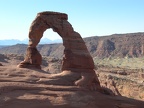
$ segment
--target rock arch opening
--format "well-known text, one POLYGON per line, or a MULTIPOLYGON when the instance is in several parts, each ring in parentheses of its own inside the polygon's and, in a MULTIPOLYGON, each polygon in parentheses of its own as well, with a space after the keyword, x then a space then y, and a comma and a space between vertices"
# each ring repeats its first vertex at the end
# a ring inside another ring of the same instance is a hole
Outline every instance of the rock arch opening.
MULTIPOLYGON (((62 64, 61 73, 50 78, 54 79, 53 78, 61 77, 57 79, 61 79, 58 81, 56 81, 56 83, 63 82, 60 84, 66 84, 66 78, 69 85, 74 83, 74 84, 79 86, 83 86, 91 88, 95 88, 95 84, 97 87, 98 88, 100 88, 100 84, 98 79, 94 70, 94 63, 92 58, 85 44, 85 43, 78 32, 74 31, 73 27, 72 26, 68 21, 68 17, 67 14, 63 13, 55 12, 40 12, 42 13, 38 13, 35 19, 32 23, 29 32, 29 42, 28 47, 26 52, 26 56, 24 60, 18 66, 18 67, 23 68, 36 68, 41 69, 41 63, 42 59, 41 55, 38 51, 36 47, 40 41, 40 40, 43 36, 44 31, 45 31, 50 28, 52 28, 54 32, 57 32, 61 37, 63 41, 64 50, 63 52, 64 56, 63 57, 62 64)), ((53 85, 55 81, 56 80, 54 80, 53 85)))
POLYGON ((42 37, 40 41, 40 44, 43 44, 41 45, 40 45, 36 48, 40 51, 40 54, 44 56, 48 56, 53 58, 57 58, 57 59, 59 58, 61 60, 63 56, 63 53, 64 47, 62 43, 63 43, 63 41, 61 37, 58 33, 53 31, 52 28, 48 28, 50 29, 45 30, 42 37), (46 45, 42 45, 44 44, 46 45))
POLYGON ((58 33, 53 31, 52 28, 48 28, 50 29, 45 30, 43 34, 43 38, 42 36, 41 40, 49 39, 45 42, 46 44, 51 43, 62 43, 62 40, 61 35, 60 37, 58 33), (49 41, 48 42, 48 40, 49 40, 49 41))

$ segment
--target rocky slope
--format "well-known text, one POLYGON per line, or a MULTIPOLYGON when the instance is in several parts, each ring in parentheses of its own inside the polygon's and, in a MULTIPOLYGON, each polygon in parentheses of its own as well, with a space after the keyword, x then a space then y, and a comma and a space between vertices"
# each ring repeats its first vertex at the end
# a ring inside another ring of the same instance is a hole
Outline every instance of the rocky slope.
MULTIPOLYGON (((56 72, 56 71, 52 69, 56 69, 54 66, 61 63, 58 59, 50 58, 45 57, 43 60, 43 70, 33 69, 21 69, 16 67, 17 64, 21 61, 22 57, 23 56, 11 55, 1 55, 1 58, 2 57, 0 61, 3 66, 0 66, 0 108, 20 108, 18 107, 25 108, 143 108, 144 104, 143 86, 139 86, 137 83, 136 86, 132 86, 132 81, 130 86, 131 87, 127 86, 131 83, 125 79, 124 83, 121 78, 114 74, 111 74, 104 70, 108 70, 111 71, 111 70, 104 68, 99 68, 97 73, 98 73, 99 78, 101 79, 101 85, 108 89, 107 90, 111 91, 111 93, 108 92, 102 93, 96 91, 92 91, 86 90, 79 88, 76 86, 72 86, 52 85, 48 84, 48 81, 50 81, 49 77, 51 74, 52 70, 56 72), (118 92, 122 93, 130 93, 130 96, 136 96, 137 99, 139 95, 141 100, 132 99, 134 97, 129 97, 129 98, 121 96, 118 94, 114 97, 113 92, 114 94, 118 93, 118 92), (120 91, 116 92, 118 87, 124 91, 120 91), (45 70, 47 67, 48 69, 50 65, 50 70, 45 70), (137 93, 141 92, 140 96, 139 94, 137 93), (117 80, 117 83, 114 82, 117 80)), ((57 67, 58 71, 61 68, 57 67)))
POLYGON ((112 56, 123 57, 127 56, 132 57, 139 57, 144 55, 144 33, 130 33, 126 34, 114 34, 109 36, 99 37, 90 37, 85 39, 86 44, 93 57, 97 56, 100 57, 105 57, 112 56))
MULTIPOLYGON (((93 57, 102 57, 100 58, 112 56, 121 57, 126 57, 124 56, 133 57, 140 57, 144 55, 144 33, 129 33, 127 34, 115 34, 108 36, 100 36, 102 37, 96 36, 92 37, 84 38, 85 43, 86 41, 86 47, 87 45, 88 49, 93 57)), ((44 44, 38 46, 38 49, 42 55, 53 57, 56 57, 61 58, 63 54, 63 50, 64 48, 62 44, 44 44)), ((12 45, 14 46, 5 47, 0 49, 0 53, 5 54, 11 54, 9 53, 16 54, 25 54, 25 52, 27 45, 22 44, 12 45)))
MULTIPOLYGON (((100 81, 102 87, 107 88, 106 91, 106 93, 108 89, 108 94, 115 95, 124 96, 135 99, 142 100, 144 101, 144 70, 142 69, 129 69, 125 68, 115 67, 100 65, 96 65, 95 69, 96 71, 96 73, 100 81)), ((58 59, 59 58, 43 57, 42 65, 42 69, 44 73, 55 74, 57 74, 61 72, 61 70, 62 60, 58 59)), ((10 68, 12 66, 14 66, 15 69, 17 67, 15 66, 25 58, 23 56, 19 56, 13 54, 9 55, 0 55, 0 61, 1 65, 6 66, 6 68, 9 64, 10 68)), ((4 67, 0 67, 1 69, 4 67)), ((13 70, 15 70, 14 68, 13 70)))

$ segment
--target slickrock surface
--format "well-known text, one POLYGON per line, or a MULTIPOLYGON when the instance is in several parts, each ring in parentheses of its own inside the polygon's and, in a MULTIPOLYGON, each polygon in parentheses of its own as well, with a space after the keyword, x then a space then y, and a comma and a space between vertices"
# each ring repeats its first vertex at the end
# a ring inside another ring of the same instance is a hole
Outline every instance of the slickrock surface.
POLYGON ((140 101, 124 97, 118 96, 112 96, 100 93, 101 92, 94 91, 90 91, 85 89, 81 89, 76 86, 68 86, 70 85, 65 86, 59 85, 55 85, 48 83, 52 80, 49 79, 50 74, 44 71, 36 69, 34 69, 16 68, 16 65, 12 65, 5 63, 4 62, 4 66, 0 67, 0 108, 143 108, 144 104, 144 101, 140 101))

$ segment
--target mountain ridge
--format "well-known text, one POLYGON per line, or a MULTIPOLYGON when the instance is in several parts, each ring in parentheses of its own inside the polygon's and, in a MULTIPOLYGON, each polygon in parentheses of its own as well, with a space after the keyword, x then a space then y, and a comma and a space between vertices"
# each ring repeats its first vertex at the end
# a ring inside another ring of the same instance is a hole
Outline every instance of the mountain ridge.
MULTIPOLYGON (((0 40, 0 45, 10 45, 23 44, 27 44, 28 43, 28 39, 21 40, 15 39, 3 39, 5 40, 0 40)), ((50 43, 48 44, 55 43, 62 43, 62 40, 61 39, 51 40, 47 38, 43 38, 40 40, 40 44, 45 44, 50 43)))
MULTIPOLYGON (((134 33, 120 34, 116 34, 105 36, 100 36, 102 37, 96 36, 84 38, 85 43, 89 51, 93 58, 94 57, 102 57, 100 58, 109 57, 124 57, 128 56, 129 57, 140 57, 144 55, 144 32, 139 32, 141 33, 134 33)), ((54 44, 39 44, 37 47, 40 52, 43 56, 47 56, 54 57, 62 58, 63 54, 64 46, 61 44, 63 43, 58 43, 54 44)), ((24 45, 18 44, 16 45, 9 46, 7 47, 1 48, 0 53, 3 54, 8 53, 21 54, 25 54, 25 51, 27 47, 27 45, 24 45)))

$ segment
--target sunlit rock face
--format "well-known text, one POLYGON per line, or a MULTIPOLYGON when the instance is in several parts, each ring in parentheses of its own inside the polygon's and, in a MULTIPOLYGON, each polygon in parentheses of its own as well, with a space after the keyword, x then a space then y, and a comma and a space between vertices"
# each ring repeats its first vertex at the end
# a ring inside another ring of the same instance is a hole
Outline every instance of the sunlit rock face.
POLYGON ((32 23, 29 32, 29 42, 28 47, 26 52, 26 56, 24 60, 18 66, 18 67, 23 68, 32 68, 30 67, 41 69, 41 65, 42 59, 41 55, 38 51, 36 47, 40 41, 41 37, 42 38, 44 31, 50 28, 52 28, 54 32, 57 32, 61 37, 63 41, 64 50, 63 55, 62 66, 61 68, 62 72, 65 72, 61 75, 60 75, 56 77, 63 76, 69 76, 75 78, 74 80, 74 84, 80 86, 87 86, 95 89, 95 83, 97 86, 97 88, 100 88, 100 84, 98 79, 95 73, 94 68, 94 63, 92 58, 85 44, 85 43, 78 32, 75 32, 71 24, 67 21, 69 19, 68 18, 67 14, 63 13, 55 12, 40 12, 42 13, 38 13, 35 19, 32 23), (67 75, 70 73, 79 73, 78 75, 74 76, 71 75, 73 74, 67 75))

